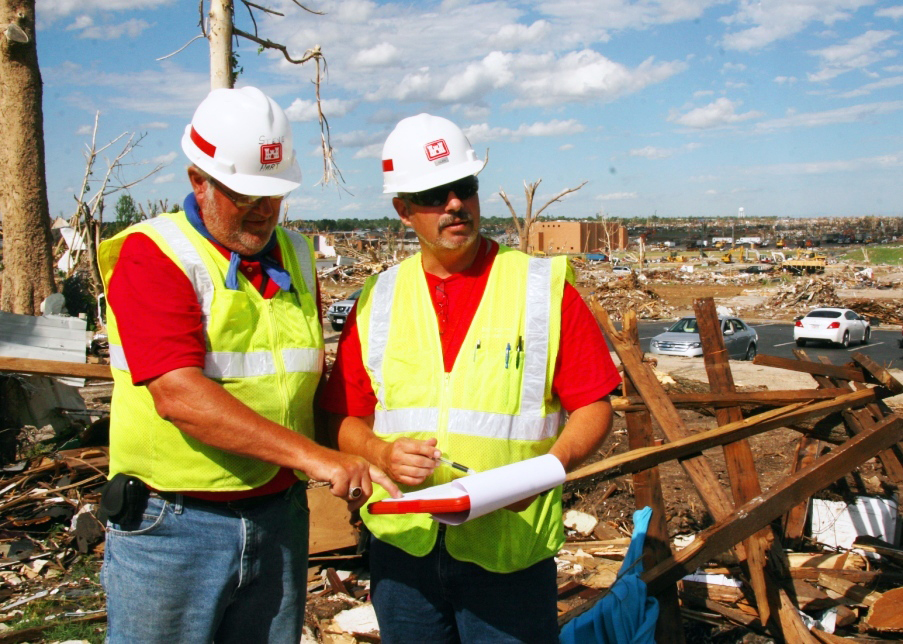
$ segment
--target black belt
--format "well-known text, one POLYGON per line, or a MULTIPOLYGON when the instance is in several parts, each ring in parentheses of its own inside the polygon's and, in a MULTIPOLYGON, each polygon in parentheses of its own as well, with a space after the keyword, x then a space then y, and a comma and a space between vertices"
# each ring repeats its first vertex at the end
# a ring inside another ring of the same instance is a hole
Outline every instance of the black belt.
POLYGON ((258 508, 285 496, 286 492, 292 488, 288 488, 279 492, 263 495, 232 500, 215 500, 193 497, 182 493, 155 491, 151 491, 151 496, 156 496, 171 503, 183 505, 187 507, 200 507, 214 509, 248 510, 258 508))

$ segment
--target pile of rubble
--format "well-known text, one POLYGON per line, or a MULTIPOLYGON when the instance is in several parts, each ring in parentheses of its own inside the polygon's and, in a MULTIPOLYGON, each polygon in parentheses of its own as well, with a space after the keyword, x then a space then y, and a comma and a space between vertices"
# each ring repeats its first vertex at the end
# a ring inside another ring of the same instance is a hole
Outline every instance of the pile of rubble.
POLYGON ((590 296, 597 301, 618 320, 624 311, 634 310, 641 319, 656 319, 675 316, 675 307, 668 305, 654 292, 643 285, 639 276, 635 273, 612 278, 610 273, 583 271, 578 273, 577 285, 593 289, 590 296))

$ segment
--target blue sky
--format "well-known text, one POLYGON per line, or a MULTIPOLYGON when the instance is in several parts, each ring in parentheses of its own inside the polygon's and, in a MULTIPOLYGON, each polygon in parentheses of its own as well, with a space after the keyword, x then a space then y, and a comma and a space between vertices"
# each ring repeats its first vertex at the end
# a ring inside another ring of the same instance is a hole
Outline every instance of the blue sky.
MULTIPOLYGON (((256 15, 260 35, 285 44, 295 56, 318 44, 327 58, 328 76, 321 90, 344 187, 319 185, 322 169, 314 108, 313 63, 296 66, 243 40, 238 48, 242 84, 256 85, 274 97, 290 115, 305 182, 289 199, 289 219, 368 218, 393 214, 388 196, 383 195, 379 158, 383 141, 398 119, 425 111, 452 119, 464 129, 481 158, 489 149, 490 162, 480 177, 483 216, 509 215, 497 192, 503 188, 522 213, 524 181, 542 180, 536 203, 587 180, 588 184, 543 213, 560 217, 622 216, 736 216, 741 206, 747 216, 903 216, 903 4, 862 0, 648 0, 522 0, 419 2, 309 0, 304 5, 327 14, 315 17, 288 0, 262 1, 286 16, 256 15)), ((167 166, 130 191, 141 204, 156 198, 179 203, 188 190, 179 139, 194 110, 209 90, 209 51, 206 40, 189 41, 199 34, 197 2, 186 0, 37 0, 39 60, 43 77, 48 190, 52 215, 71 216, 84 170, 84 151, 99 110, 98 143, 104 144, 124 132, 146 133, 124 176, 137 177, 158 162, 167 166)), ((238 27, 252 30, 247 11, 236 0, 238 27)))

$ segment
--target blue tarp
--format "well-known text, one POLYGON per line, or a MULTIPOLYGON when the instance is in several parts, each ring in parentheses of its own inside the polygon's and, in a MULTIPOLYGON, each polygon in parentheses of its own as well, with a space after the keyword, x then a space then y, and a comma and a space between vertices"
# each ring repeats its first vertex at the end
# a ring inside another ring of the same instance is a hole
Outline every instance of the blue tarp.
POLYGON ((654 644, 654 633, 659 611, 657 599, 647 596, 645 583, 639 578, 643 571, 642 555, 645 538, 652 512, 649 506, 635 512, 633 516, 634 530, 631 542, 615 582, 604 597, 595 604, 589 611, 565 624, 560 633, 560 644, 654 644))

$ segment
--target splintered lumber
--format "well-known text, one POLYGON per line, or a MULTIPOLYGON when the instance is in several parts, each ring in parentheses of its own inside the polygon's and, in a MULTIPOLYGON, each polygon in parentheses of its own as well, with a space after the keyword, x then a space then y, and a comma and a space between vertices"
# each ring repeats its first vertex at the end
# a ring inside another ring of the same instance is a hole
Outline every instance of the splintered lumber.
MULTIPOLYGON (((712 297, 693 301, 697 320, 707 376, 713 393, 734 393, 735 389, 720 323, 712 297)), ((780 607, 776 582, 770 578, 767 559, 768 541, 772 533, 767 527, 748 538, 745 543, 749 578, 756 598, 756 604, 762 624, 768 625, 771 618, 771 609, 780 607)), ((755 467, 755 462, 748 443, 745 439, 723 445, 725 461, 735 503, 739 506, 756 497, 761 491, 755 467)), ((716 419, 720 425, 742 421, 744 416, 738 407, 716 408, 716 419)), ((783 616, 779 621, 781 632, 785 629, 783 616)))
MULTIPOLYGON (((669 399, 661 384, 642 359, 642 353, 638 347, 625 339, 614 327, 606 311, 594 301, 592 307, 597 320, 614 347, 626 372, 629 376, 652 416, 659 424, 669 441, 676 441, 690 434, 678 412, 669 399)), ((731 500, 721 485, 709 461, 700 455, 685 460, 681 463, 713 517, 717 520, 729 515, 733 508, 731 500)))
POLYGON ((680 438, 659 446, 639 448, 601 460, 573 471, 567 475, 566 481, 573 481, 592 476, 604 480, 646 469, 670 460, 689 457, 702 451, 797 422, 804 419, 823 416, 843 409, 860 407, 874 400, 872 389, 866 389, 849 393, 829 401, 823 401, 804 405, 796 404, 768 411, 733 423, 680 438))
POLYGON ((826 574, 821 574, 818 578, 818 585, 834 593, 848 601, 860 606, 872 606, 883 594, 849 580, 826 574))
MULTIPOLYGON (((807 402, 819 400, 828 400, 840 395, 848 393, 848 389, 833 388, 826 389, 780 390, 745 392, 693 393, 670 393, 669 398, 676 407, 689 409, 731 407, 738 405, 755 405, 784 406, 797 402, 807 402)), ((637 395, 611 397, 612 408, 616 411, 625 412, 645 408, 642 398, 637 395)))
POLYGON ((866 618, 866 622, 870 630, 876 630, 884 633, 888 632, 903 633, 903 588, 896 588, 883 593, 881 597, 873 603, 866 618))
POLYGON ((883 420, 874 427, 853 437, 817 461, 736 510, 731 514, 697 535, 696 540, 671 558, 643 574, 643 578, 652 593, 664 584, 669 584, 686 575, 707 559, 720 553, 757 531, 798 503, 857 467, 903 437, 903 417, 894 415, 883 420))
POLYGON ((112 380, 111 368, 107 365, 77 363, 21 358, 15 358, 0 356, 0 372, 26 373, 50 376, 68 376, 82 378, 90 378, 106 380, 112 380))
MULTIPOLYGON (((648 569, 672 556, 664 501, 658 468, 653 467, 633 473, 634 496, 637 510, 647 506, 653 508, 644 543, 643 565, 648 569)), ((681 621, 680 603, 676 583, 665 587, 657 596, 660 612, 656 625, 655 640, 661 644, 683 644, 684 636, 681 621)), ((651 418, 644 406, 640 410, 626 412, 625 417, 629 448, 633 450, 655 446, 651 418)), ((631 310, 624 314, 622 325, 624 334, 636 347, 640 344, 635 311, 631 310)), ((628 373, 624 376, 624 390, 628 395, 634 393, 635 389, 628 373)))
POLYGON ((852 354, 852 360, 858 364, 880 384, 888 389, 894 396, 903 392, 903 384, 899 381, 885 368, 862 353, 857 352, 852 354))
POLYGON ((763 354, 759 354, 754 358, 753 363, 758 365, 782 368, 793 371, 823 376, 856 382, 866 383, 866 377, 861 370, 855 368, 800 361, 763 354))

